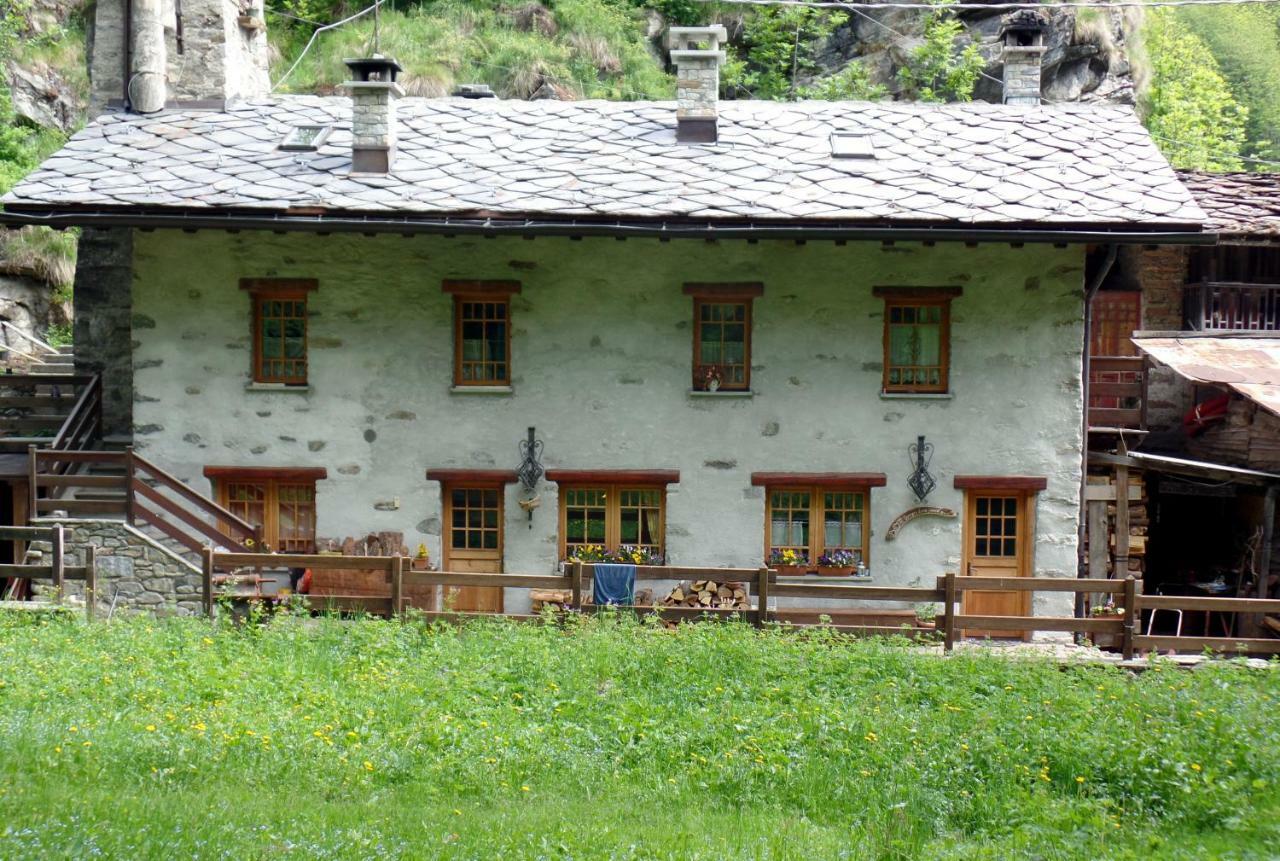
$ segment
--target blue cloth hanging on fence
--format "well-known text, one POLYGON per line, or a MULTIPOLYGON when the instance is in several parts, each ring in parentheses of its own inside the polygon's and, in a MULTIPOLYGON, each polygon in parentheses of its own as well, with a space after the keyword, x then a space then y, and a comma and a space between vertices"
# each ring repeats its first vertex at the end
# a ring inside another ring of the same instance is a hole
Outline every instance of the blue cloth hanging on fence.
POLYGON ((593 600, 596 605, 612 604, 629 606, 634 604, 636 565, 630 564, 596 563, 594 567, 593 584, 593 600))

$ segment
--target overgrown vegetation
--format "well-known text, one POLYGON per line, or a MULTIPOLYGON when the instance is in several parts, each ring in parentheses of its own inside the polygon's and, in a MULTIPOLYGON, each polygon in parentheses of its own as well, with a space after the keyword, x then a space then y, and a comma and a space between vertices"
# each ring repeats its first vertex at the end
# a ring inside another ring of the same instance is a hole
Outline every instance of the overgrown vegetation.
POLYGON ((0 616, 0 857, 190 858, 691 858, 1026 859, 1263 859, 1280 838, 1280 731, 1272 719, 1280 702, 1280 674, 1221 664, 1192 673, 1157 665, 1145 674, 962 654, 943 660, 902 644, 848 641, 828 632, 763 633, 741 624, 687 625, 672 631, 607 618, 559 628, 491 622, 462 630, 416 624, 285 619, 239 629, 190 620, 84 623, 0 616))
POLYGON ((985 63, 977 45, 972 42, 962 48, 957 45, 965 31, 963 26, 945 7, 947 3, 938 3, 939 8, 930 12, 924 23, 923 42, 912 51, 909 62, 898 73, 907 98, 929 102, 969 101, 985 63))
POLYGON ((1143 106, 1146 124, 1164 153, 1176 167, 1212 170, 1238 170, 1244 166, 1240 156, 1246 140, 1247 109, 1236 100, 1212 53, 1202 40, 1187 27, 1176 13, 1164 9, 1148 11, 1141 45, 1150 65, 1150 79, 1143 106))

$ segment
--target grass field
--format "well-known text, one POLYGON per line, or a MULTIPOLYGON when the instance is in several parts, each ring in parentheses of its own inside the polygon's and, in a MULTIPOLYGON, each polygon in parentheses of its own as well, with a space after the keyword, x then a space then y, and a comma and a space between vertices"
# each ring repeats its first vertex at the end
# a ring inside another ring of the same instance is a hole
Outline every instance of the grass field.
POLYGON ((1265 859, 1280 853, 1280 673, 1222 664, 1193 672, 1158 667, 1139 676, 1108 668, 1058 666, 968 654, 942 659, 897 643, 842 640, 824 633, 762 633, 744 625, 689 625, 672 632, 608 618, 562 629, 487 622, 463 630, 399 623, 278 620, 263 628, 234 630, 195 620, 112 622, 41 621, 11 614, 0 618, 0 858, 95 858, 964 859, 1265 859))

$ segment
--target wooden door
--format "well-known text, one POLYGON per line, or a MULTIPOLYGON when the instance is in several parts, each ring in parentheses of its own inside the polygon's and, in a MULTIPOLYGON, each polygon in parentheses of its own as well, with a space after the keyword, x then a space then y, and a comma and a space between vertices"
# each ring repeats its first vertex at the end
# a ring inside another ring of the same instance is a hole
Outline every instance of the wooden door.
MULTIPOLYGON (((1029 575, 1031 527, 1027 492, 1003 490, 969 490, 966 497, 964 572, 971 576, 998 577, 1019 577, 1029 575)), ((999 616, 1024 616, 1029 614, 1030 593, 1013 591, 966 591, 963 595, 961 612, 966 615, 999 616)), ((1025 638, 1026 632, 967 629, 964 637, 1025 638)))
MULTIPOLYGON (((444 491, 443 569, 452 572, 501 573, 503 566, 503 504, 504 490, 501 485, 482 485, 445 484, 444 491)), ((503 589, 499 587, 446 587, 443 607, 454 611, 503 613, 503 589)))

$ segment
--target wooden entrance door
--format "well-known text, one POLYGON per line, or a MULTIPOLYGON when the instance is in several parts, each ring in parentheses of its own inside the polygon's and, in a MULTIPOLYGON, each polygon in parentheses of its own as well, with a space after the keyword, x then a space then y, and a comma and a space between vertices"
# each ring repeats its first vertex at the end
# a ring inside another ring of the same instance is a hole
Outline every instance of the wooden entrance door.
MULTIPOLYGON (((969 490, 966 496, 964 572, 971 576, 998 577, 1019 577, 1029 575, 1031 526, 1027 491, 993 490, 969 490)), ((995 616, 1029 616, 1030 593, 1013 591, 966 591, 962 599, 962 613, 966 615, 995 616)), ((970 637, 1025 638, 1025 632, 968 629, 963 634, 970 637)))
MULTIPOLYGON (((444 492, 443 569, 452 572, 501 573, 503 566, 503 504, 504 490, 501 485, 481 485, 445 484, 444 492)), ((444 606, 458 611, 503 613, 503 589, 499 587, 445 587, 444 606)))

